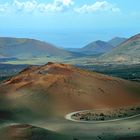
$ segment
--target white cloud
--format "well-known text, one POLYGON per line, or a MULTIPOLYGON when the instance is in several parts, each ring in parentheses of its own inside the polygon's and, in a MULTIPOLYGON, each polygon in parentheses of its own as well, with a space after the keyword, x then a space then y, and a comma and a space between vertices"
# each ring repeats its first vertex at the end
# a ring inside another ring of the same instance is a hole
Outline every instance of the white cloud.
POLYGON ((106 1, 99 1, 95 2, 95 3, 90 5, 86 5, 86 4, 81 7, 73 9, 77 12, 80 13, 92 13, 101 11, 102 12, 108 11, 115 12, 120 12, 120 9, 115 5, 106 1))
POLYGON ((10 3, 9 1, 9 3, 1 4, 0 7, 0 13, 5 13, 6 11, 17 12, 40 12, 44 13, 51 12, 61 12, 69 9, 73 4, 74 3, 73 0, 55 0, 51 3, 40 3, 35 0, 29 0, 22 2, 19 0, 14 0, 14 1, 10 3))
POLYGON ((5 10, 5 8, 4 7, 0 5, 0 13, 4 12, 5 10))
POLYGON ((58 4, 65 6, 69 6, 74 4, 75 3, 71 0, 55 0, 54 3, 56 5, 60 5, 58 4))
POLYGON ((72 6, 74 2, 71 0, 54 0, 54 2, 53 3, 43 4, 45 3, 40 3, 38 6, 39 11, 44 12, 61 12, 67 10, 72 6))
POLYGON ((6 12, 8 8, 8 3, 4 3, 6 4, 0 4, 0 13, 6 12))
POLYGON ((73 6, 74 4, 74 0, 52 0, 52 2, 48 3, 50 2, 44 3, 46 2, 37 2, 37 0, 29 0, 25 1, 17 0, 13 0, 12 2, 8 2, 3 4, 0 4, 0 13, 4 14, 8 13, 36 13, 38 12, 43 13, 60 12, 71 10, 72 11, 80 13, 92 13, 102 11, 102 12, 107 11, 115 12, 119 12, 120 10, 117 6, 113 4, 106 1, 98 1, 90 5, 88 5, 86 4, 80 7, 77 7, 77 8, 73 6))
POLYGON ((15 10, 18 11, 32 12, 33 11, 37 8, 38 4, 37 2, 33 0, 34 1, 31 1, 21 2, 17 0, 15 0, 12 5, 15 10))

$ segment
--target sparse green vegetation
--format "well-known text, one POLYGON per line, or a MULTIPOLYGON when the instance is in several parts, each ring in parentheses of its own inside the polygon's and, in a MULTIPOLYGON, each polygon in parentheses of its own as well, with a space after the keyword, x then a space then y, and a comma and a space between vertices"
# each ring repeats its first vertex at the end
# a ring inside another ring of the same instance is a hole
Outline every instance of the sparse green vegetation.
POLYGON ((111 64, 103 63, 101 64, 93 64, 83 65, 79 66, 79 67, 92 71, 94 71, 109 75, 111 76, 118 77, 125 79, 134 81, 138 81, 139 83, 140 79, 140 64, 125 65, 121 64, 120 65, 116 64, 111 64))

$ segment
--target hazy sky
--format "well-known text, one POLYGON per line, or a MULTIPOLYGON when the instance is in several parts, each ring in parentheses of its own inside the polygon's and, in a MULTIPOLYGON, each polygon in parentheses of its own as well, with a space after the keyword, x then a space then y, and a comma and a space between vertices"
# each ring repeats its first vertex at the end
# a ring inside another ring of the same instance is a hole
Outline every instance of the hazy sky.
POLYGON ((140 32, 140 0, 0 0, 0 36, 4 36, 25 37, 35 38, 48 41, 62 47, 81 47, 87 43, 94 40, 99 39, 107 40, 111 38, 111 37, 120 36, 128 37, 135 34, 140 32))

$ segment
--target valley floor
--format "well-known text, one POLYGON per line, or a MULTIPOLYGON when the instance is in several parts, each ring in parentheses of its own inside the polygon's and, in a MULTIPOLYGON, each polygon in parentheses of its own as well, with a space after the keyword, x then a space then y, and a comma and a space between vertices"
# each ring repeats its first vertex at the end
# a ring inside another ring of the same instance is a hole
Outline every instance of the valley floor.
MULTIPOLYGON (((57 132, 58 134, 67 135, 69 136, 71 140, 101 140, 99 139, 106 140, 119 140, 121 137, 122 139, 126 137, 126 138, 133 137, 134 139, 140 136, 140 116, 139 116, 129 119, 120 121, 105 123, 101 123, 95 124, 75 122, 69 121, 64 118, 52 118, 44 120, 34 121, 36 122, 30 122, 31 125, 39 127, 45 129, 50 130, 54 132, 57 132)), ((7 122, 9 123, 4 123, 3 126, 6 125, 6 126, 12 123, 13 122, 7 122)), ((50 139, 53 140, 55 139, 50 139)), ((2 124, 1 125, 2 127, 2 124)))

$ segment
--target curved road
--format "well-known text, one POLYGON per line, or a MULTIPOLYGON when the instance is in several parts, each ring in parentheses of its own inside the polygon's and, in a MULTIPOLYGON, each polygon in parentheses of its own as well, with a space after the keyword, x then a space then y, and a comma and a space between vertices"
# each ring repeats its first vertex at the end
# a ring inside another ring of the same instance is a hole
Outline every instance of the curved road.
POLYGON ((84 123, 95 123, 93 124, 98 123, 106 123, 113 122, 126 120, 138 117, 139 115, 140 117, 140 114, 134 115, 132 116, 119 119, 116 119, 104 121, 84 121, 72 119, 72 117, 71 116, 77 113, 80 113, 89 111, 91 110, 81 110, 83 111, 78 111, 70 113, 65 116, 65 119, 75 122, 77 122, 81 123, 79 122, 84 123))

